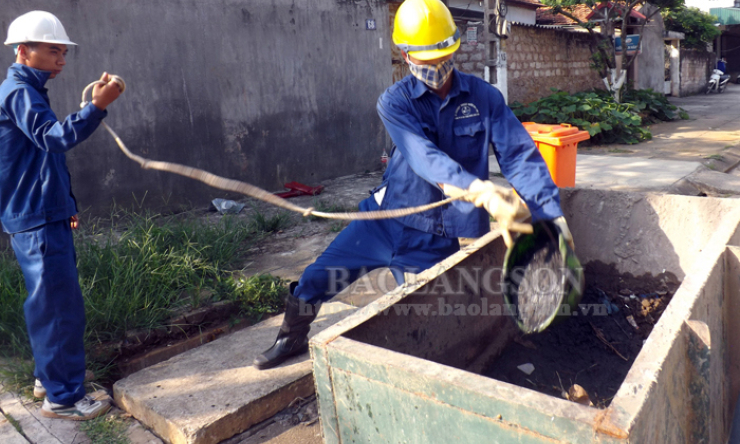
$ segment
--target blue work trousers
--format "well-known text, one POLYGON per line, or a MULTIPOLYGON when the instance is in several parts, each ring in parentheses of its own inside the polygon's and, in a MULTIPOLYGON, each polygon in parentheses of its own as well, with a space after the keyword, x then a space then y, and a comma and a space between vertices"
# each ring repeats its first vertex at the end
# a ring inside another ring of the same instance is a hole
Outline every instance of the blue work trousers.
MULTIPOLYGON (((314 263, 307 267, 293 293, 295 297, 310 304, 316 304, 330 299, 364 274, 378 268, 389 267, 399 285, 404 282, 404 272, 417 273, 427 269, 460 249, 458 238, 449 238, 428 233, 406 226, 394 219, 360 220, 351 222, 319 257, 314 263)), ((360 211, 374 211, 380 209, 372 196, 360 203, 360 211)))
POLYGON ((79 285, 72 231, 68 220, 63 220, 11 235, 11 243, 23 273, 28 294, 24 307, 27 328, 35 361, 35 377, 40 379, 46 390, 48 399, 53 402, 65 405, 72 405, 84 396, 85 357, 83 339, 86 322, 83 299, 79 285))

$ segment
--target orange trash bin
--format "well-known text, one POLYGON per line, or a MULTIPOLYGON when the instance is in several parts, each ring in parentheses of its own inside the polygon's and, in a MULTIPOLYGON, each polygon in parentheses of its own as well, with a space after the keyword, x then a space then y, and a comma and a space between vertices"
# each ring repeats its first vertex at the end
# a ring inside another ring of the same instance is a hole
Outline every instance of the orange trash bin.
POLYGON ((532 122, 524 122, 523 125, 530 135, 538 148, 546 164, 554 182, 559 187, 575 187, 576 159, 578 142, 590 139, 588 131, 582 131, 568 124, 539 124, 532 122))

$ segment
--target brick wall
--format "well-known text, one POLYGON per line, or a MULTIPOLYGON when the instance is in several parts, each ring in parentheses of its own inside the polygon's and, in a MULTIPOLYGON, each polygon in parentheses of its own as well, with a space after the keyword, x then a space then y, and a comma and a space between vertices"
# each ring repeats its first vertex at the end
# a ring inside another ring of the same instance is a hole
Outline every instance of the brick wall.
POLYGON ((485 66, 484 62, 485 52, 485 46, 482 42, 484 37, 482 24, 469 24, 466 22, 455 21, 461 32, 461 43, 460 48, 456 53, 454 57, 456 67, 459 71, 477 76, 484 79, 484 72, 485 66), (467 37, 467 32, 468 28, 476 28, 477 32, 477 43, 469 43, 467 37))
POLYGON ((591 52, 588 45, 589 37, 586 33, 579 33, 524 26, 512 25, 510 36, 505 43, 505 51, 507 55, 508 75, 508 93, 509 103, 518 102, 527 103, 552 94, 550 88, 556 88, 572 93, 595 88, 605 88, 597 72, 589 68, 591 52))
POLYGON ((680 50, 680 96, 685 96, 702 92, 705 87, 709 77, 710 70, 710 66, 715 66, 716 62, 716 54, 707 52, 683 49, 680 50))

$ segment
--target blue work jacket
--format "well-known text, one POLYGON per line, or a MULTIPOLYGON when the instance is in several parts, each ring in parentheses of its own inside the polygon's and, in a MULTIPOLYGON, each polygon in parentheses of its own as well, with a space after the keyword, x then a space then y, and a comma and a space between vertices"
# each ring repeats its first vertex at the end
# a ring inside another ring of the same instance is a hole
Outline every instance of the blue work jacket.
POLYGON ((90 136, 107 114, 91 103, 78 112, 70 114, 63 122, 59 121, 51 108, 45 84, 51 73, 16 63, 10 66, 6 80, 0 86, 0 221, 5 232, 16 233, 71 217, 77 213, 76 202, 71 190, 70 175, 66 165, 66 152, 90 136))
MULTIPOLYGON (((535 221, 555 218, 562 215, 558 191, 541 156, 532 139, 508 107, 499 91, 482 79, 454 70, 451 90, 444 100, 411 75, 394 84, 381 95, 377 104, 377 110, 395 146, 391 154, 382 184, 376 190, 386 187, 381 206, 382 210, 411 207, 432 203, 446 198, 438 184, 449 184, 466 190, 475 179, 489 180, 489 145, 491 144, 504 176, 527 204, 535 221)), ((406 225, 427 232, 449 237, 479 237, 490 230, 488 212, 469 203, 456 201, 448 205, 398 219, 406 225)))

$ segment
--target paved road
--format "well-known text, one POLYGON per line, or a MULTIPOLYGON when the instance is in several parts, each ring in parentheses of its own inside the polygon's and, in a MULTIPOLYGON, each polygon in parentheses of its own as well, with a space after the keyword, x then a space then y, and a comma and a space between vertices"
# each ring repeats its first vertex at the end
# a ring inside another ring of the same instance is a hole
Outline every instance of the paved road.
POLYGON ((635 145, 608 145, 590 148, 579 146, 579 153, 611 155, 625 157, 637 156, 641 157, 699 161, 709 156, 721 154, 729 148, 740 144, 740 85, 730 83, 723 94, 712 93, 708 95, 704 94, 678 98, 669 98, 671 103, 684 109, 689 113, 690 119, 659 123, 651 126, 654 139, 635 145), (631 152, 622 154, 623 149, 631 152))

